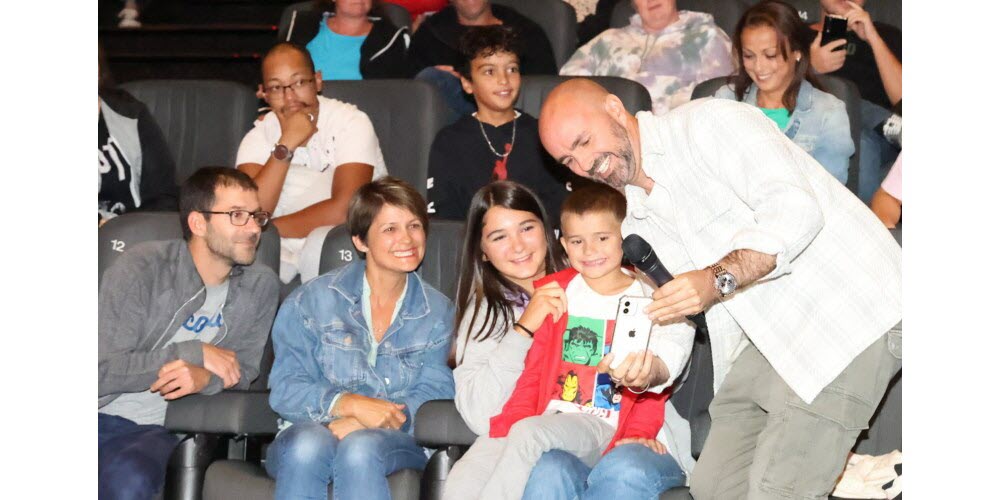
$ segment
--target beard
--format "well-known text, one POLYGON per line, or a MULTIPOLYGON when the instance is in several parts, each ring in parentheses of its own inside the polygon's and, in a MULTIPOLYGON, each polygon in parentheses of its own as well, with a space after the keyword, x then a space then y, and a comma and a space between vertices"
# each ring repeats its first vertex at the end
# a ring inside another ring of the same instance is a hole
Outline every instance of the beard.
POLYGON ((615 152, 603 154, 597 158, 591 168, 591 178, 597 181, 602 182, 620 191, 624 191, 625 186, 631 181, 635 174, 636 170, 634 151, 628 138, 627 131, 624 127, 615 122, 611 122, 612 133, 618 142, 615 152), (619 159, 620 165, 609 165, 610 172, 605 179, 595 175, 598 167, 607 157, 613 155, 619 159))
POLYGON ((249 242, 253 242, 253 246, 247 246, 239 245, 212 231, 210 231, 205 238, 207 246, 212 253, 218 257, 224 259, 231 265, 239 265, 246 266, 250 265, 254 262, 256 255, 256 248, 259 241, 259 235, 255 235, 248 237, 249 242))

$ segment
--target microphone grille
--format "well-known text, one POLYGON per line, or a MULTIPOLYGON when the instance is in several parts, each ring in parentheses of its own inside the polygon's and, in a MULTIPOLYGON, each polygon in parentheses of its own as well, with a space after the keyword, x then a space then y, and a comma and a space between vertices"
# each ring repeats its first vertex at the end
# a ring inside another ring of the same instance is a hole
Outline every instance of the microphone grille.
POLYGON ((637 234, 629 234, 624 240, 622 245, 624 255, 632 264, 637 266, 642 262, 646 260, 652 252, 652 248, 642 237, 637 234))

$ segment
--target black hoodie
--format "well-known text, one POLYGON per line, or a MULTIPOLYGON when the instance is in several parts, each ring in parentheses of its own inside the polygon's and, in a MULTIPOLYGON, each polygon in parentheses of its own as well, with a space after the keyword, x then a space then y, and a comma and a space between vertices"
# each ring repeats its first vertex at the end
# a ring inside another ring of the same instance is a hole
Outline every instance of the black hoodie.
MULTIPOLYGON (((436 65, 448 65, 458 68, 464 60, 458 48, 458 40, 470 27, 459 24, 457 12, 453 6, 450 6, 426 18, 415 34, 409 52, 409 56, 414 72, 436 65)), ((521 74, 557 74, 558 70, 549 40, 540 26, 511 8, 498 5, 491 5, 493 15, 502 21, 503 25, 512 27, 518 34, 520 38, 521 51, 519 55, 521 74)))

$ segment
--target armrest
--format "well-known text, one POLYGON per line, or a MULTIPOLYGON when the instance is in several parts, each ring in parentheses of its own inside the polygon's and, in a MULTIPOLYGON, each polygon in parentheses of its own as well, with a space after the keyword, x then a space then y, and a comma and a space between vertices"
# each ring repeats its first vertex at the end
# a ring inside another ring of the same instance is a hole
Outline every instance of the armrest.
POLYGON ((896 227, 889 230, 897 242, 902 246, 902 228, 900 222, 896 227))
POLYGON ((277 433, 277 422, 278 416, 270 407, 268 401, 269 391, 225 391, 211 396, 194 394, 168 403, 165 425, 169 430, 176 432, 191 432, 219 434, 273 435, 277 433))
POLYGON ((433 400, 425 403, 418 409, 414 421, 414 435, 419 445, 431 448, 443 448, 450 445, 471 446, 478 436, 469 429, 456 408, 453 400, 433 400))

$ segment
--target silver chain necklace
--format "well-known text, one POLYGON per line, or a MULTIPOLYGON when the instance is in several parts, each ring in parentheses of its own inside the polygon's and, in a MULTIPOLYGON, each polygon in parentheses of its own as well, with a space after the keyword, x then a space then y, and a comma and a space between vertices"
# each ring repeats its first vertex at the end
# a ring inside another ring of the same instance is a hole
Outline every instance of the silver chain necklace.
POLYGON ((515 112, 515 117, 512 128, 511 150, 503 154, 497 152, 494 148, 485 131, 482 121, 478 119, 478 112, 475 112, 471 115, 476 118, 483 136, 486 141, 489 148, 493 154, 500 158, 507 158, 513 150, 514 143, 516 138, 516 121, 520 114, 520 113, 515 112))

